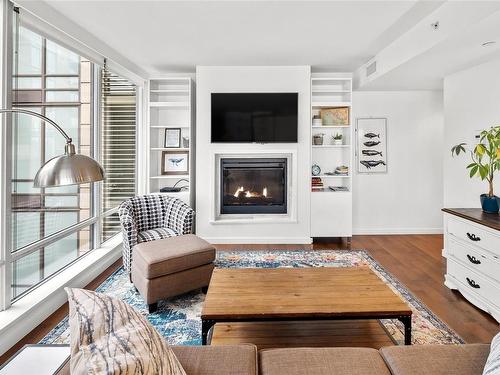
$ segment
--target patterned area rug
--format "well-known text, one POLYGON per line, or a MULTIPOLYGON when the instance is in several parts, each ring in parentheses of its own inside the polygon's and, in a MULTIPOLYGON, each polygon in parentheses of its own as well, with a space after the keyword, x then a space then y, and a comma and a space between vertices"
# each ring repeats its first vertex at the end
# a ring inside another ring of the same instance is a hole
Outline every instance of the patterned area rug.
MULTIPOLYGON (((216 267, 225 268, 256 268, 301 267, 345 267, 368 266, 386 283, 410 305, 413 311, 412 332, 412 338, 413 344, 456 344, 465 343, 456 333, 436 316, 401 283, 378 264, 366 251, 330 250, 318 251, 221 251, 217 253, 216 267)), ((142 313, 171 344, 182 345, 201 345, 201 324, 200 317, 204 295, 201 291, 197 291, 164 301, 159 302, 159 310, 153 314, 148 314, 146 306, 141 296, 136 293, 123 269, 119 269, 106 280, 97 290, 124 300, 142 313)), ((65 317, 40 343, 69 343, 68 321, 65 317)), ((383 325, 398 343, 403 344, 403 325, 396 320, 382 320, 383 325)))

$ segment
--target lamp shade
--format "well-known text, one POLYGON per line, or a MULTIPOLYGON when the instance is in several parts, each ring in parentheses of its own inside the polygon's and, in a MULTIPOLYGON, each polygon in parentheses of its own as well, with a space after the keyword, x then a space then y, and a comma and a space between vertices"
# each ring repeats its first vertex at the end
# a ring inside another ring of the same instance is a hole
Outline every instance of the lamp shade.
POLYGON ((80 184, 100 181, 104 179, 104 170, 98 162, 91 158, 84 155, 76 154, 72 140, 64 130, 59 125, 49 118, 39 113, 24 109, 17 108, 5 109, 0 108, 0 113, 20 113, 36 117, 53 126, 66 140, 65 151, 64 155, 55 157, 43 165, 37 173, 34 180, 34 187, 40 188, 80 184))
POLYGON ((49 187, 71 185, 100 181, 104 179, 104 170, 98 162, 87 156, 75 153, 74 145, 70 143, 66 145, 65 154, 53 158, 43 165, 37 173, 34 180, 34 187, 49 187))

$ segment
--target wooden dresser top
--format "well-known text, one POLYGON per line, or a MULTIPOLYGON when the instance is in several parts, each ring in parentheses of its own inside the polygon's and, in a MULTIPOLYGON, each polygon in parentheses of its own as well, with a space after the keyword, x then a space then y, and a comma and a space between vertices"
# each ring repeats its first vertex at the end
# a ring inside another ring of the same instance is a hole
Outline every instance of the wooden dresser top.
POLYGON ((454 215, 477 223, 488 227, 500 231, 500 214, 489 214, 484 212, 479 208, 445 208, 441 210, 446 213, 454 215))

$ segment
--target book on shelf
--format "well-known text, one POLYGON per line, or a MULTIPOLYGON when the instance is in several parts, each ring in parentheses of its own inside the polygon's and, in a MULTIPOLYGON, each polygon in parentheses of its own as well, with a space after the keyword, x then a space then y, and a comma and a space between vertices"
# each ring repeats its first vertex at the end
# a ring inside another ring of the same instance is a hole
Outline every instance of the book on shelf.
POLYGON ((335 192, 347 192, 349 191, 348 187, 344 186, 328 186, 328 189, 335 192))
POLYGON ((337 175, 348 175, 349 171, 349 168, 346 166, 339 166, 335 169, 334 174, 337 175))
POLYGON ((316 185, 323 185, 323 182, 321 178, 319 177, 313 177, 311 181, 311 182, 313 186, 316 185))
POLYGON ((324 189, 324 185, 322 179, 319 177, 312 177, 311 182, 311 188, 313 192, 316 191, 323 191, 324 189))

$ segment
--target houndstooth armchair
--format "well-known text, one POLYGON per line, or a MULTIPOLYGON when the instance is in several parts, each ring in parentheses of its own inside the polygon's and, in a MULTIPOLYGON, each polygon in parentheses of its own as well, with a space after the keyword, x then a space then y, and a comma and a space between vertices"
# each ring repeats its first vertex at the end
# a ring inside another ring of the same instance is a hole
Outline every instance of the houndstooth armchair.
POLYGON ((151 241, 181 235, 192 233, 194 214, 194 210, 179 199, 159 194, 146 195, 133 197, 121 203, 118 211, 123 235, 123 264, 130 277, 131 271, 132 249, 137 243, 151 241))

